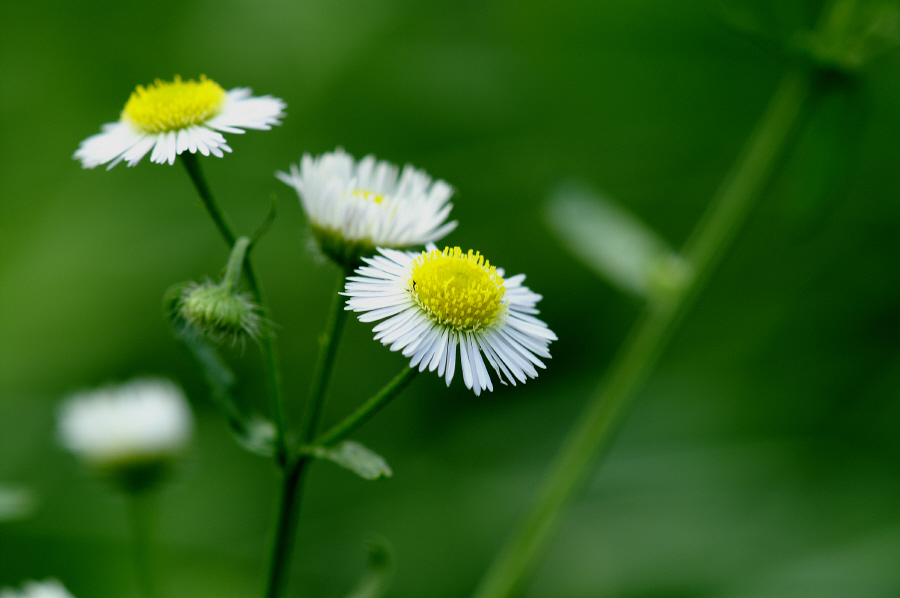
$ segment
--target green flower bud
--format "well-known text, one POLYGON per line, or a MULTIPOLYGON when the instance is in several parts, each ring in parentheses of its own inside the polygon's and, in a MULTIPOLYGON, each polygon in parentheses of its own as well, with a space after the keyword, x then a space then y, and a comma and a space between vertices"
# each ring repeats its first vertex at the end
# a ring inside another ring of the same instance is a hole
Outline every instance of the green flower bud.
POLYGON ((234 345, 245 336, 258 339, 263 320, 259 312, 259 307, 252 302, 248 294, 238 293, 233 290, 232 285, 227 283, 217 284, 207 282, 202 284, 191 283, 184 288, 178 307, 178 315, 200 332, 212 340, 219 342, 231 338, 234 345))

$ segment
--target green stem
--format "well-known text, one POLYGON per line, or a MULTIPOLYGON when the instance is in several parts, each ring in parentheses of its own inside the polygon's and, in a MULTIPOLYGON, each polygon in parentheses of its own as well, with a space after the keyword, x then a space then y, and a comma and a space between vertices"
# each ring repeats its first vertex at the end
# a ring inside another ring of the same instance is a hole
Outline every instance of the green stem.
POLYGON ((180 157, 208 213, 214 222, 229 247, 233 247, 237 237, 232 225, 212 194, 203 174, 196 154, 188 152, 183 152, 180 157))
POLYGON ((226 285, 229 291, 233 291, 237 286, 241 277, 243 266, 250 243, 250 239, 246 237, 239 237, 236 241, 232 248, 226 267, 226 271, 222 282, 223 286, 226 285))
POLYGON ((685 246, 684 254, 694 271, 694 277, 664 301, 651 305, 640 318, 558 454, 531 510, 493 564, 474 593, 474 598, 507 598, 519 590, 541 549, 545 545, 564 510, 584 482, 593 464, 607 449, 637 391, 656 362, 693 299, 698 294, 775 169, 811 91, 811 76, 806 73, 790 73, 784 77, 739 158, 719 189, 685 246))
POLYGON ((315 434, 321 416, 326 391, 336 354, 338 343, 346 318, 347 313, 344 307, 344 299, 340 294, 343 290, 347 271, 342 271, 338 278, 336 288, 333 294, 333 302, 325 330, 320 338, 320 348, 308 399, 301 423, 300 432, 300 440, 303 445, 309 444, 315 434))
MULTIPOLYGON (((260 343, 267 393, 277 436, 277 463, 283 468, 287 465, 288 458, 285 417, 282 396, 278 352, 270 333, 266 332, 261 335, 260 343)), ((180 157, 207 211, 224 239, 230 248, 234 248, 237 237, 227 216, 213 196, 202 172, 197 155, 189 152, 183 152, 180 157)), ((265 314, 269 314, 263 290, 256 276, 250 253, 249 247, 244 255, 243 272, 254 299, 265 314)))
MULTIPOLYGON (((280 598, 284 588, 302 496, 303 483, 310 457, 305 455, 301 455, 286 464, 282 487, 275 537, 273 545, 269 575, 265 594, 266 598, 280 598)), ((311 387, 300 428, 301 445, 308 445, 315 433, 321 414, 328 382, 334 362, 338 343, 346 316, 343 298, 338 294, 342 291, 347 271, 342 271, 338 279, 331 310, 325 330, 320 339, 320 349, 311 387)))
POLYGON ((277 598, 282 595, 289 564, 302 495, 302 490, 306 469, 312 457, 301 455, 286 467, 283 480, 277 520, 277 526, 272 551, 270 570, 265 593, 265 598, 277 598))
POLYGON ((337 443, 346 438, 368 421, 409 385, 419 372, 417 368, 406 367, 375 395, 340 422, 318 437, 312 444, 318 446, 327 446, 337 443))
POLYGON ((127 496, 130 520, 132 531, 132 548, 136 574, 141 596, 145 598, 159 598, 160 595, 155 584, 152 572, 152 539, 155 516, 155 494, 147 491, 143 492, 129 492, 127 496))

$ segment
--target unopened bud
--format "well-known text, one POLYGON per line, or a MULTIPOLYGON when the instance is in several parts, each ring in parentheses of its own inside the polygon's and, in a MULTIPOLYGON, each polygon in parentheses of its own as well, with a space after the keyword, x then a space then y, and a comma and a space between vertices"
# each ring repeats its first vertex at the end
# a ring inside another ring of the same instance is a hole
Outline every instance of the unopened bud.
POLYGON ((235 292, 230 284, 215 284, 209 282, 201 284, 191 284, 185 287, 178 308, 179 316, 204 335, 217 342, 230 338, 234 344, 246 335, 253 339, 259 336, 262 320, 258 308, 247 294, 235 292))

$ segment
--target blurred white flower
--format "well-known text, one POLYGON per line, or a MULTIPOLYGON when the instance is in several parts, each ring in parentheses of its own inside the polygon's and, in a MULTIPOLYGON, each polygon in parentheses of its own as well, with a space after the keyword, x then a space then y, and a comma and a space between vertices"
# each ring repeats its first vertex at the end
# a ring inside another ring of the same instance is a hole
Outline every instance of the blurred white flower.
POLYGON ((109 162, 108 170, 124 159, 129 166, 135 166, 150 150, 152 162, 173 164, 177 156, 185 151, 220 157, 231 150, 221 132, 240 134, 246 129, 268 130, 273 125, 278 125, 286 105, 282 100, 270 96, 252 97, 250 88, 236 88, 227 92, 215 82, 202 75, 199 81, 190 80, 184 81, 178 76, 171 82, 157 80, 147 87, 139 86, 132 93, 123 110, 119 121, 103 125, 102 132, 83 140, 73 157, 81 161, 84 168, 91 168, 109 162))
POLYGON ((72 596, 59 581, 52 579, 39 582, 35 581, 29 581, 24 583, 21 590, 16 590, 12 588, 6 588, 0 589, 0 598, 73 598, 72 596))
POLYGON ((446 222, 453 205, 448 202, 454 190, 442 180, 433 181, 428 174, 409 165, 400 170, 394 165, 370 155, 357 162, 340 148, 317 157, 305 154, 298 165, 291 165, 289 173, 277 172, 276 177, 296 190, 320 248, 328 256, 344 266, 357 266, 360 257, 374 255, 376 247, 403 249, 441 239, 456 227, 456 222, 446 222))
POLYGON ((137 379, 123 384, 75 394, 66 400, 60 409, 58 425, 61 444, 91 465, 101 469, 169 459, 181 451, 190 440, 193 426, 192 413, 181 389, 171 381, 160 379, 137 379))
POLYGON ((537 376, 537 368, 545 367, 538 357, 551 358, 547 346, 558 337, 537 317, 536 303, 542 298, 521 283, 526 279, 524 274, 504 278, 504 270, 494 267, 479 253, 471 250, 465 253, 458 247, 439 250, 430 244, 426 250, 418 253, 379 249, 381 255, 364 260, 367 265, 356 270, 357 276, 348 277, 344 295, 350 296, 345 309, 363 313, 358 317, 361 322, 383 321, 374 327, 376 340, 411 359, 410 367, 435 371, 445 378, 448 386, 455 372, 457 349, 465 385, 479 395, 483 389, 494 390, 483 358, 483 354, 501 382, 515 384, 537 376))

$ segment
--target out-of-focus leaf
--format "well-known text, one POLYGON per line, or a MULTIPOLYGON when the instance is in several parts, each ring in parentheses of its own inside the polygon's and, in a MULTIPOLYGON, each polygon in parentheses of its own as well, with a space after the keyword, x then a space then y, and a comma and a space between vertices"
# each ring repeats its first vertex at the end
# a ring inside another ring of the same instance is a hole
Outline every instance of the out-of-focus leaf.
POLYGON ((351 470, 365 479, 373 480, 383 477, 389 477, 393 475, 391 468, 381 456, 359 443, 352 441, 344 441, 333 447, 310 447, 309 453, 318 458, 326 459, 351 470))
POLYGON ((34 510, 35 504, 35 500, 32 492, 25 488, 7 485, 0 485, 0 521, 6 521, 20 519, 28 517, 34 510))
POLYGON ((235 376, 210 342, 192 330, 184 320, 178 317, 176 306, 184 285, 176 285, 167 292, 164 299, 164 311, 173 333, 187 348, 200 366, 212 397, 222 411, 239 444, 251 452, 267 457, 275 454, 276 438, 275 426, 271 421, 257 414, 247 412, 246 408, 235 399, 232 390, 235 384, 235 376))
POLYGON ((679 285, 688 272, 687 265, 666 243, 659 235, 634 215, 604 196, 573 185, 561 187, 547 205, 547 221, 563 245, 600 275, 622 291, 648 299, 674 285, 679 285))
POLYGON ((386 594, 393 571, 394 560, 392 550, 386 541, 380 538, 369 541, 369 552, 366 566, 366 570, 355 589, 346 598, 380 598, 386 594))

